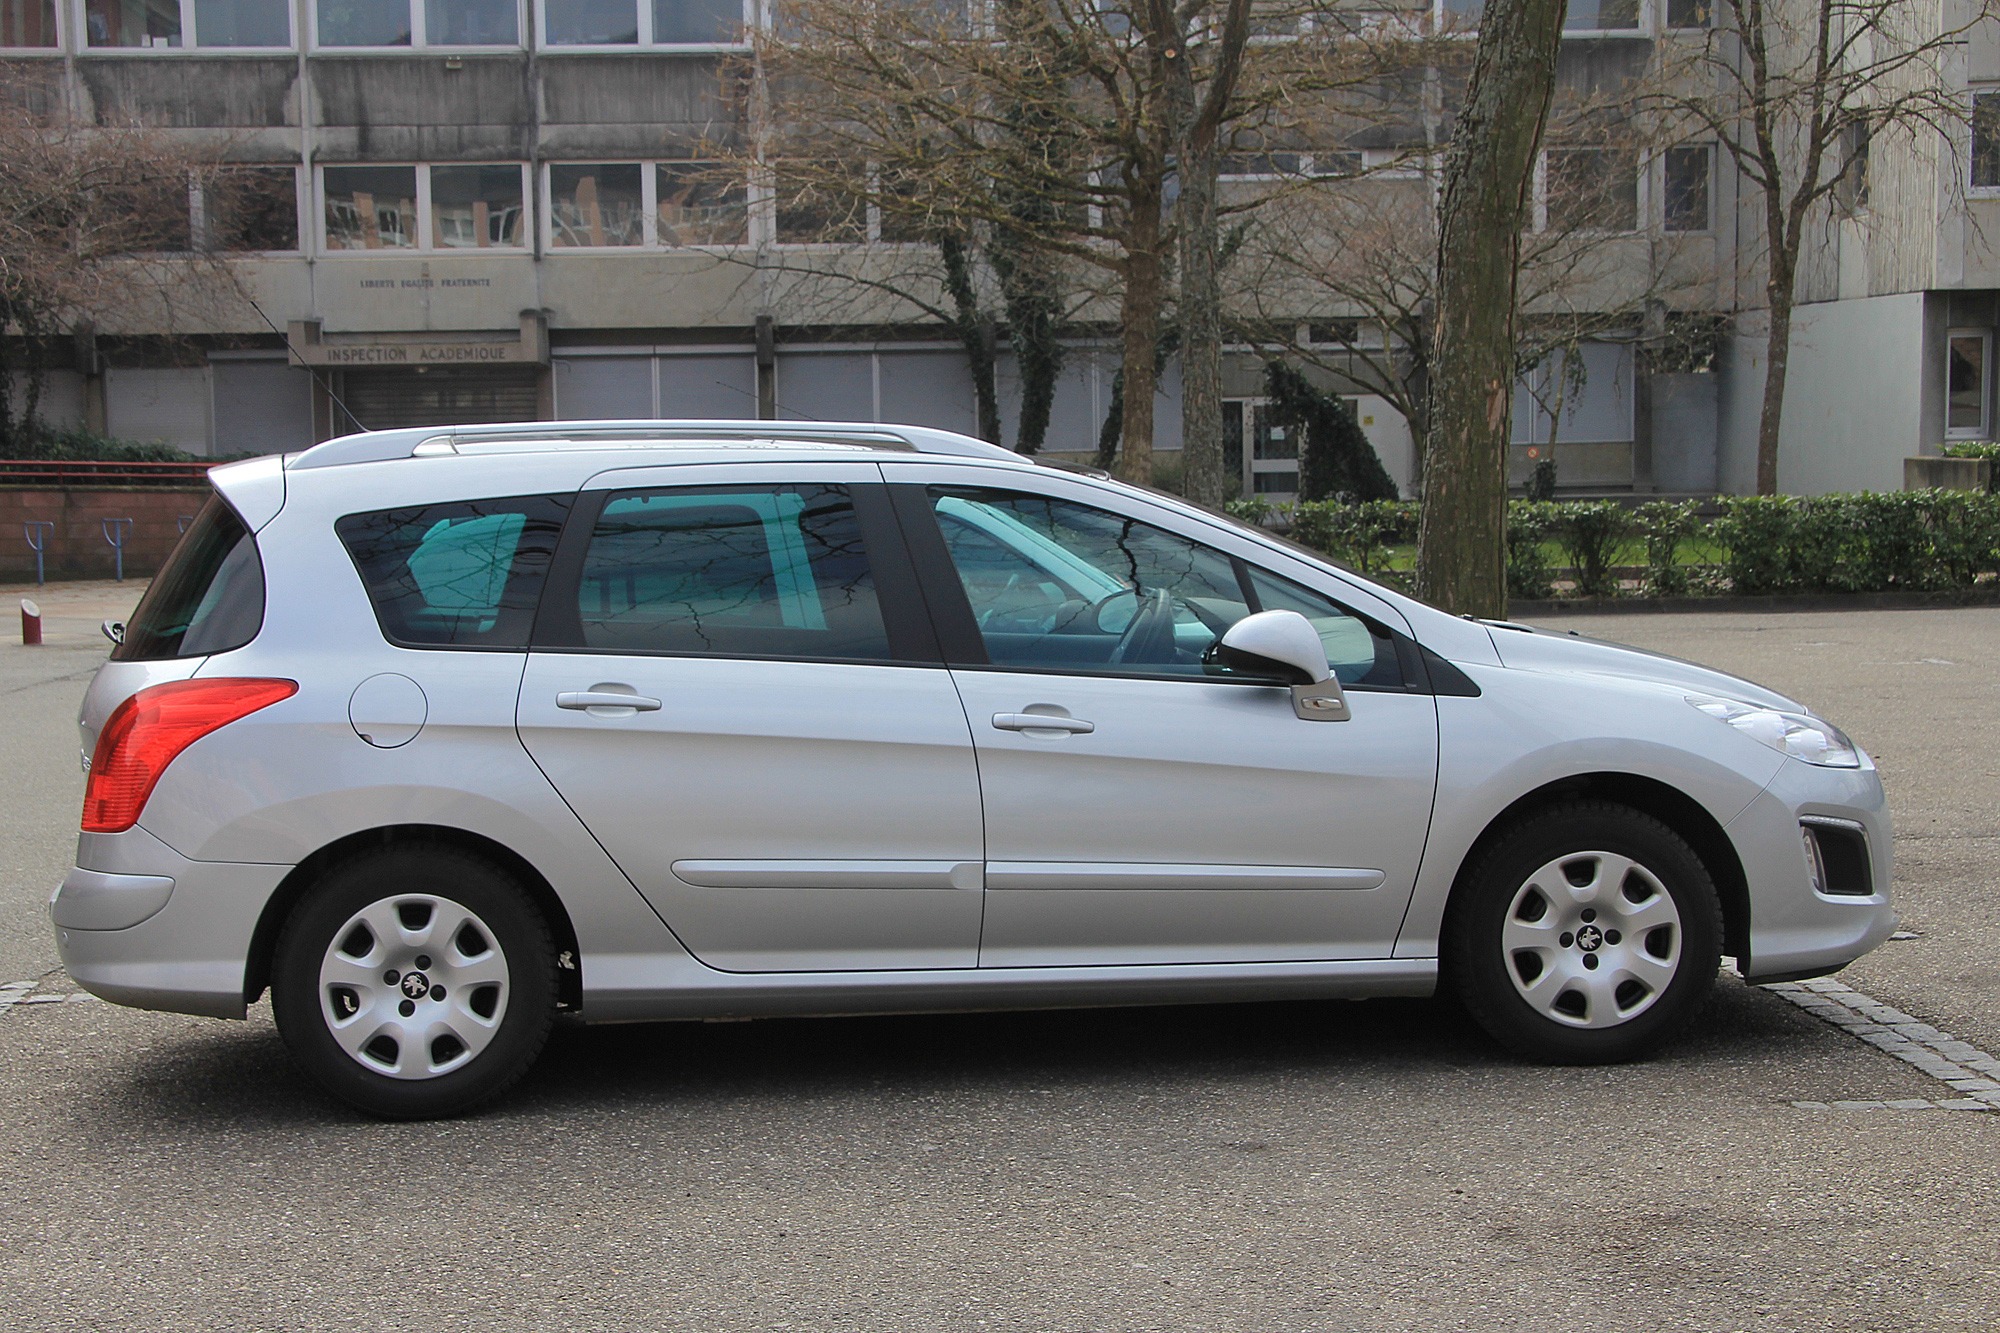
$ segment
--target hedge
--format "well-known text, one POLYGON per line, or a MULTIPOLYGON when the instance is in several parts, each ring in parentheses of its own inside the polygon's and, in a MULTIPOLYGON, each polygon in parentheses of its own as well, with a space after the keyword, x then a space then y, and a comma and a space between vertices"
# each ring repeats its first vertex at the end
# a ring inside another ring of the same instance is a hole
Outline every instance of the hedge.
MULTIPOLYGON (((1554 595, 1557 570, 1550 551, 1561 552, 1577 595, 1614 596, 1633 591, 1650 596, 1679 596, 1698 591, 1748 595, 1801 592, 1861 592, 1966 588, 2000 572, 2000 495, 1948 490, 1797 497, 1737 497, 1720 500, 1720 514, 1704 521, 1693 502, 1654 502, 1633 507, 1605 501, 1509 501, 1507 539, 1509 596, 1536 600, 1554 595), (1628 588, 1620 572, 1638 566, 1637 589, 1628 588)), ((1288 516, 1292 538, 1374 577, 1402 581, 1390 568, 1392 548, 1415 543, 1419 512, 1416 502, 1325 502, 1295 505, 1285 515, 1262 504, 1234 504, 1231 512, 1257 522, 1288 516)))

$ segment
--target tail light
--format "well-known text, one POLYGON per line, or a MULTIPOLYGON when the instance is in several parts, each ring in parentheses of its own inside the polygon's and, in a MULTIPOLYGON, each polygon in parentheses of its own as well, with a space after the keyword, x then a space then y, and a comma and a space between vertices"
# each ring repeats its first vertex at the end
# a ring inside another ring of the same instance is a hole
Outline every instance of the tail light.
POLYGON ((84 832, 121 832, 133 827, 163 772, 184 749, 204 736, 255 711, 293 695, 298 687, 294 680, 254 678, 220 678, 177 681, 144 688, 117 706, 100 732, 92 758, 80 824, 84 832))

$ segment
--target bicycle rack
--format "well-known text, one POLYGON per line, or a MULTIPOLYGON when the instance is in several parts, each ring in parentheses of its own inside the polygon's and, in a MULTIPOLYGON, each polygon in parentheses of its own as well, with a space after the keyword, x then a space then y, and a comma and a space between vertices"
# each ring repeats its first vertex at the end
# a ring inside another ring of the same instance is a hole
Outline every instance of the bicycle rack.
POLYGON ((48 542, 52 536, 55 526, 52 521, 30 521, 23 524, 24 539, 36 555, 37 586, 42 586, 45 581, 45 553, 48 542))
POLYGON ((101 520, 104 538, 115 551, 116 579, 123 582, 122 554, 125 542, 133 523, 132 518, 113 518, 101 520))

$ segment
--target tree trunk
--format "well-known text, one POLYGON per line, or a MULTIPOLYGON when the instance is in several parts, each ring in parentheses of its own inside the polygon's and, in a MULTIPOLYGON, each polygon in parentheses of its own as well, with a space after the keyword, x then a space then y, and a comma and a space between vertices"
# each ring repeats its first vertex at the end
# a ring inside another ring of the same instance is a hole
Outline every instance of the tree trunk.
POLYGON ((1175 208, 1178 237, 1180 326, 1182 347, 1183 495, 1197 503, 1219 508, 1225 498, 1221 409, 1221 302, 1217 266, 1219 243, 1215 193, 1220 163, 1220 126, 1234 92, 1247 34, 1248 0, 1229 0, 1218 39, 1207 46, 1213 53, 1204 88, 1197 98, 1195 61, 1180 10, 1168 0, 1151 0, 1148 10, 1155 43, 1164 42, 1162 68, 1180 189, 1175 208))
MULTIPOLYGON (((1781 280, 1776 271, 1767 285, 1769 308, 1765 382, 1760 415, 1756 467, 1756 493, 1760 495, 1778 494, 1778 456, 1783 406, 1789 359, 1789 345, 1793 314, 1792 282, 1788 270, 1781 280)), ((1774 270, 1784 266, 1774 263, 1774 270)))
POLYGON ((1472 74, 1447 159, 1439 226, 1436 335, 1433 343, 1430 434, 1423 453, 1423 494, 1417 562, 1418 595, 1453 613, 1503 618, 1506 610, 1505 551, 1506 455, 1514 374, 1514 319, 1521 230, 1528 219, 1529 189, 1550 103, 1561 39, 1565 0, 1489 0, 1482 16, 1472 74))
POLYGON ((1117 471, 1122 478, 1144 485, 1151 485, 1156 385, 1156 353, 1159 340, 1164 285, 1160 242, 1161 200, 1156 177, 1150 178, 1132 191, 1121 315, 1123 330, 1122 356, 1123 402, 1121 441, 1117 471))

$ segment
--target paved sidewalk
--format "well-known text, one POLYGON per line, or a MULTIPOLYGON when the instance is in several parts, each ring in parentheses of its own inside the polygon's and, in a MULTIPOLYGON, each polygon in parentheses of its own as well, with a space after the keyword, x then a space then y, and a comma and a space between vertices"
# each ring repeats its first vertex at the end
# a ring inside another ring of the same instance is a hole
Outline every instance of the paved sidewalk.
POLYGON ((51 647, 87 647, 94 644, 109 648, 99 629, 103 620, 125 621, 149 584, 148 579, 130 578, 122 582, 107 580, 49 583, 38 587, 32 583, 0 584, 0 643, 13 650, 22 648, 18 617, 19 604, 24 598, 34 601, 42 610, 44 645, 51 647))

